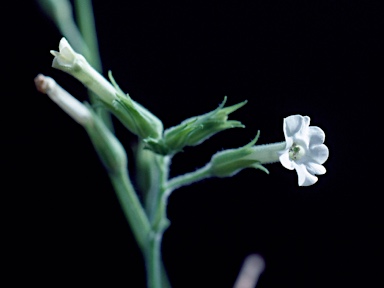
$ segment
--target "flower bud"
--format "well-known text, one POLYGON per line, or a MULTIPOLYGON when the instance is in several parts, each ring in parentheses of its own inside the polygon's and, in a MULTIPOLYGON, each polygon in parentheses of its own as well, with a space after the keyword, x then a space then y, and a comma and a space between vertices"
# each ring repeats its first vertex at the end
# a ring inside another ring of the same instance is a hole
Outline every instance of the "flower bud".
POLYGON ((35 78, 35 82, 37 90, 47 95, 61 108, 77 122, 85 128, 98 154, 108 171, 115 172, 125 168, 127 164, 127 160, 126 153, 123 147, 116 137, 114 136, 88 104, 84 104, 80 102, 56 83, 55 80, 40 74, 35 78))
POLYGON ((166 155, 173 154, 183 150, 184 147, 189 146, 196 146, 209 138, 219 132, 231 128, 241 127, 241 128, 245 127, 241 122, 233 120, 228 121, 228 115, 245 105, 247 101, 244 101, 235 105, 224 108, 225 103, 227 98, 225 97, 223 101, 218 108, 208 113, 185 120, 180 124, 164 131, 164 137, 160 142, 152 139, 147 139, 146 141, 148 148, 160 154, 166 155))
POLYGON ((50 98, 53 101, 64 111, 72 118, 78 123, 84 126, 92 121, 92 116, 85 105, 80 102, 65 90, 61 86, 57 84, 55 80, 50 77, 45 76, 42 74, 40 74, 34 79, 37 90, 42 93, 47 94, 50 98))

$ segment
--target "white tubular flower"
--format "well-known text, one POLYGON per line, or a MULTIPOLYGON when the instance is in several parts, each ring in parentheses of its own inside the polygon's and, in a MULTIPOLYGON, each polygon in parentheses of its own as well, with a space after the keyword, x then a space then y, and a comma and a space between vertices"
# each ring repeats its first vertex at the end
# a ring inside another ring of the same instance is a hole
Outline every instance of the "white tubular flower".
POLYGON ((326 173, 326 169, 322 164, 326 161, 329 155, 329 151, 326 145, 323 144, 325 139, 325 134, 322 129, 316 126, 309 126, 310 122, 309 116, 293 115, 284 119, 284 132, 286 143, 285 149, 278 154, 280 154, 279 159, 282 165, 289 170, 295 169, 298 175, 298 182, 299 186, 308 186, 316 183, 318 179, 314 174, 321 175, 326 173))
POLYGON ((47 77, 41 74, 40 74, 34 79, 37 90, 43 93, 48 95, 53 101, 78 123, 84 126, 92 121, 92 116, 90 112, 86 106, 80 102, 55 82, 55 80, 50 77, 47 77))
POLYGON ((116 91, 110 82, 109 82, 91 66, 81 54, 75 52, 70 45, 67 40, 63 37, 60 41, 59 46, 59 51, 51 50, 50 53, 55 56, 52 63, 52 67, 66 72, 74 77, 84 84, 88 89, 92 90, 95 94, 99 96, 101 100, 110 105, 112 105, 113 101, 116 100, 116 91))
POLYGON ((75 66, 76 58, 79 57, 79 58, 84 56, 75 52, 69 44, 67 40, 63 37, 59 43, 59 52, 54 50, 50 51, 53 56, 55 56, 52 66, 56 68, 57 67, 71 69, 75 66))
POLYGON ((62 38, 59 44, 59 52, 52 50, 50 52, 54 57, 52 65, 55 68, 68 73, 84 84, 87 88, 94 92, 110 111, 133 133, 144 139, 148 138, 156 140, 162 137, 163 131, 163 124, 158 118, 145 108, 132 99, 119 88, 110 73, 114 86, 92 67, 81 54, 76 53, 65 38, 62 38))

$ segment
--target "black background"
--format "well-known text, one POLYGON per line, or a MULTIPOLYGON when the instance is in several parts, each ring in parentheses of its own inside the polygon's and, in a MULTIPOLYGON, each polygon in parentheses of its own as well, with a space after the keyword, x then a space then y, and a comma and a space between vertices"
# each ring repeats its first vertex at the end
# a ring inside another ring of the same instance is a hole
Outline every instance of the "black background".
MULTIPOLYGON (((111 70, 122 88, 161 119, 167 128, 187 118, 213 110, 227 94, 229 105, 248 99, 248 104, 229 117, 243 122, 247 128, 222 132, 200 146, 187 149, 173 159, 171 176, 191 171, 205 164, 216 151, 245 145, 261 130, 260 144, 283 141, 282 118, 295 114, 310 115, 312 124, 325 130, 330 156, 325 165, 327 172, 312 187, 297 187, 297 173, 285 169, 278 163, 268 166, 270 176, 256 170, 245 170, 232 178, 207 180, 175 191, 169 199, 168 214, 171 225, 164 235, 163 258, 174 287, 232 287, 243 260, 249 253, 260 253, 266 261, 266 269, 257 287, 382 287, 382 231, 381 142, 383 32, 381 28, 383 13, 378 1, 93 1, 104 72, 111 70)), ((145 274, 142 259, 108 179, 84 130, 45 96, 35 91, 33 79, 38 73, 49 75, 80 100, 86 100, 86 89, 70 76, 51 67, 50 49, 57 50, 61 34, 31 0, 16 7, 9 4, 4 5, 3 45, 2 114, 2 197, 4 252, 3 260, 8 268, 4 274, 11 275, 15 284, 21 281, 53 287, 59 283, 88 285, 101 284, 108 287, 145 287, 145 274)), ((117 134, 131 156, 130 144, 136 139, 116 122, 117 134)))

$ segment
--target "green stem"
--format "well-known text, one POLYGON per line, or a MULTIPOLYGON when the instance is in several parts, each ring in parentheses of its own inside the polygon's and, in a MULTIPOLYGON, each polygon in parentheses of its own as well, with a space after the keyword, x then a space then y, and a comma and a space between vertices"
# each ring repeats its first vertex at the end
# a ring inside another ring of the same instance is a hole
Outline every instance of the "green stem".
POLYGON ((66 24, 60 23, 58 25, 60 30, 63 36, 67 38, 73 45, 74 49, 80 53, 85 55, 89 54, 89 50, 87 46, 85 44, 84 40, 81 35, 80 32, 77 27, 75 22, 74 22, 73 18, 69 18, 65 23, 66 24))
POLYGON ((163 262, 162 263, 161 248, 162 238, 164 231, 160 232, 151 234, 153 235, 149 245, 148 253, 145 258, 146 262, 147 272, 147 280, 148 288, 171 288, 171 287, 163 262))
MULTIPOLYGON (((128 176, 126 172, 121 169, 114 173, 113 172, 109 173, 110 178, 118 197, 120 204, 132 230, 135 238, 143 254, 146 263, 148 288, 169 288, 171 287, 164 268, 161 257, 161 242, 164 229, 157 231, 152 227, 143 207, 140 202, 128 176)), ((168 162, 163 163, 168 169, 168 162)))
POLYGON ((167 274, 164 267, 164 265, 161 261, 161 276, 162 286, 160 287, 165 288, 171 288, 171 285, 168 278, 167 274))
POLYGON ((88 49, 80 32, 74 20, 71 2, 68 0, 57 1, 55 0, 38 0, 38 2, 49 18, 51 18, 63 36, 67 38, 76 52, 83 54, 89 53, 88 49))
POLYGON ((153 216, 151 222, 153 234, 150 240, 150 247, 146 259, 148 283, 149 288, 171 288, 162 260, 161 253, 161 243, 164 232, 169 224, 166 214, 167 198, 165 194, 165 183, 167 182, 169 171, 170 158, 167 156, 161 156, 157 155, 155 160, 158 171, 158 189, 156 189, 157 195, 152 195, 153 199, 155 202, 154 210, 151 211, 153 216))
POLYGON ((163 231, 157 233, 152 230, 150 223, 127 175, 123 170, 119 172, 109 174, 110 178, 118 197, 120 204, 132 230, 136 240, 143 254, 146 263, 148 288, 169 288, 171 287, 161 259, 161 243, 163 231))
POLYGON ((144 255, 145 255, 148 245, 148 236, 151 232, 151 229, 149 221, 129 179, 127 173, 124 171, 120 171, 116 173, 110 173, 109 176, 116 192, 120 203, 124 213, 126 217, 133 232, 135 238, 138 244, 144 255))
POLYGON ((146 258, 147 274, 147 282, 148 288, 163 288, 162 281, 162 271, 161 266, 162 268, 161 253, 161 243, 162 233, 152 233, 150 241, 149 248, 146 258))
MULTIPOLYGON (((156 218, 162 206, 166 205, 166 199, 161 199, 164 189, 164 184, 168 180, 170 157, 168 156, 163 156, 155 154, 151 151, 148 152, 154 154, 153 161, 157 172, 155 176, 156 183, 147 191, 146 203, 147 213, 150 215, 149 218, 153 226, 157 226, 153 223, 157 222, 156 218)), ((161 218, 166 217, 165 213, 161 213, 161 218)))
POLYGON ((213 176, 211 173, 211 167, 210 162, 203 167, 193 172, 187 173, 186 174, 175 177, 168 181, 167 185, 166 186, 166 194, 168 195, 174 190, 183 186, 189 185, 193 183, 204 179, 213 176))
MULTIPOLYGON (((102 73, 102 66, 99 53, 99 49, 95 24, 92 4, 91 0, 75 0, 75 5, 79 29, 85 42, 85 46, 83 50, 85 52, 84 55, 93 68, 100 73, 102 73)), ((103 108, 99 109, 99 108, 96 109, 98 114, 110 130, 113 131, 113 127, 112 120, 110 114, 103 106, 98 98, 92 91, 88 90, 88 93, 92 104, 96 104, 95 107, 99 106, 103 108)))
POLYGON ((75 4, 77 15, 77 21, 84 40, 88 48, 88 53, 85 55, 91 65, 99 72, 101 73, 102 67, 99 54, 99 50, 96 31, 95 26, 93 10, 92 4, 91 0, 75 0, 74 4, 75 4))
POLYGON ((162 156, 158 155, 156 159, 156 163, 159 171, 159 185, 158 194, 156 198, 156 204, 152 223, 153 229, 159 233, 163 233, 168 226, 168 221, 166 213, 166 208, 168 199, 168 195, 165 194, 166 188, 166 184, 168 180, 169 172, 170 156, 162 156))

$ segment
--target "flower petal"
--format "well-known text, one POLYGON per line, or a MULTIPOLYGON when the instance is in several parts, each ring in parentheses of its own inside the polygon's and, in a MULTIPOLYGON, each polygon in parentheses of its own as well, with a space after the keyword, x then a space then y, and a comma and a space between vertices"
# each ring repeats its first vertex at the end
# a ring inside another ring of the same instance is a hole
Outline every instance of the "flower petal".
POLYGON ((306 164, 307 169, 309 172, 310 173, 314 175, 322 175, 326 173, 326 170, 324 166, 320 164, 314 162, 310 162, 306 164))
POLYGON ((299 164, 293 163, 294 166, 298 175, 298 182, 299 186, 309 186, 317 182, 318 180, 318 178, 308 172, 306 166, 303 164, 299 164))
POLYGON ((300 115, 291 115, 293 116, 286 117, 284 120, 284 133, 286 137, 291 137, 295 136, 295 134, 299 133, 302 129, 308 126, 309 126, 310 118, 307 116, 304 117, 300 115))
POLYGON ((308 156, 315 162, 319 164, 323 164, 328 158, 329 154, 329 150, 327 146, 325 144, 321 144, 321 145, 314 146, 313 148, 309 150, 309 154, 308 156))
POLYGON ((293 170, 294 168, 293 163, 294 162, 290 160, 289 156, 288 149, 284 151, 279 157, 279 159, 282 165, 286 168, 290 170, 293 170))
POLYGON ((73 61, 75 56, 74 55, 74 51, 69 47, 65 47, 62 49, 60 49, 60 56, 66 60, 71 61, 73 61))
POLYGON ((56 57, 53 60, 52 66, 55 68, 60 68, 58 67, 62 66, 68 69, 72 68, 74 64, 76 56, 77 53, 74 51, 66 39, 64 37, 60 40, 59 47, 59 52, 51 50, 51 54, 56 57))
POLYGON ((63 37, 60 42, 59 45, 59 49, 60 53, 64 56, 63 57, 70 59, 72 59, 74 58, 76 53, 73 49, 72 47, 64 37, 63 37))
POLYGON ((309 128, 308 134, 309 138, 309 147, 311 148, 315 146, 323 144, 325 140, 325 135, 324 131, 320 128, 316 126, 312 126, 310 127, 309 128))
POLYGON ((70 45, 66 39, 65 37, 62 37, 59 43, 59 50, 61 53, 62 49, 63 49, 67 47, 70 47, 70 45))

